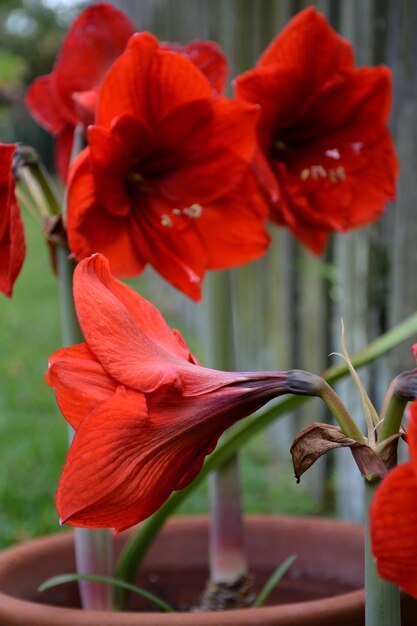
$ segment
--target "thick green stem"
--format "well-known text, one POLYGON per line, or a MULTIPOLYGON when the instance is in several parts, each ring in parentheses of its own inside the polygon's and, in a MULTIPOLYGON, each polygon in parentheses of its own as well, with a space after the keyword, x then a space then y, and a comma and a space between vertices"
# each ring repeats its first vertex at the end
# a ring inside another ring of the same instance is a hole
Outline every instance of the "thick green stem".
MULTIPOLYGON (((95 529, 75 528, 74 533, 75 549, 77 569, 79 574, 88 574, 112 577, 114 571, 113 552, 113 542, 110 529, 95 529)), ((72 292, 72 280, 75 263, 69 256, 69 250, 60 244, 57 248, 57 266, 59 281, 63 343, 68 346, 82 342, 83 338, 78 322, 72 292)), ((113 605, 113 591, 111 587, 87 580, 79 581, 80 592, 83 608, 91 610, 110 610, 113 605)), ((74 432, 70 429, 69 436, 71 441, 74 432)))
POLYGON ((17 179, 22 181, 26 187, 40 215, 44 218, 53 215, 60 215, 62 212, 62 202, 56 192, 46 169, 40 159, 36 151, 30 146, 24 145, 20 145, 17 150, 14 157, 14 170, 17 179))
POLYGON ((20 168, 19 175, 20 180, 22 181, 28 190, 33 202, 37 209, 41 218, 46 218, 53 213, 48 202, 47 201, 37 179, 34 175, 33 171, 34 167, 24 166, 20 168))
POLYGON ((244 535, 242 505, 240 484, 239 459, 238 455, 234 455, 213 474, 210 484, 211 496, 210 560, 210 574, 211 582, 232 584, 239 580, 247 574, 247 566, 244 545, 244 535))
POLYGON ((408 400, 394 396, 393 396, 387 407, 387 410, 385 414, 381 434, 379 441, 383 441, 396 434, 400 431, 401 424, 403 419, 404 413, 408 400))
MULTIPOLYGON (((210 496, 211 514, 209 558, 211 582, 232 584, 242 578, 247 572, 244 539, 244 532, 238 452, 235 453, 210 476, 210 496)), ((207 365, 217 369, 230 371, 235 369, 232 298, 231 294, 230 273, 224 272, 211 272, 206 281, 206 341, 207 351, 206 355, 207 365)))
POLYGON ((370 482, 365 480, 365 496, 366 500, 365 523, 365 592, 366 596, 365 613, 365 622, 366 626, 401 626, 400 605, 400 593, 398 587, 388 582, 382 580, 377 573, 374 559, 371 549, 370 526, 370 517, 369 512, 372 498, 379 481, 374 481, 370 482))
MULTIPOLYGON (((82 575, 104 576, 109 577, 113 576, 114 570, 114 566, 113 543, 110 529, 102 529, 74 528, 74 537, 76 564, 77 572, 82 575)), ((89 610, 100 610, 109 611, 113 609, 113 598, 115 590, 98 582, 87 580, 80 580, 78 584, 83 608, 89 610)))
POLYGON ((31 173, 38 185, 44 196, 49 208, 49 214, 58 215, 61 213, 62 202, 61 204, 54 189, 53 184, 42 162, 39 159, 36 163, 30 166, 31 173))
POLYGON ((72 282, 73 274, 76 264, 69 256, 69 251, 66 246, 60 245, 57 248, 57 269, 59 280, 59 288, 61 311, 62 336, 64 346, 68 346, 79 343, 84 341, 78 322, 72 292, 72 282))
POLYGON ((381 413, 381 417, 383 420, 382 427, 380 427, 380 436, 377 442, 381 442, 398 433, 400 429, 405 409, 409 400, 396 394, 398 383, 398 378, 395 378, 391 383, 386 394, 381 413))
POLYGON ((320 394, 320 396, 327 406, 338 423, 342 431, 346 436, 364 444, 365 440, 361 432, 339 397, 331 387, 324 381, 323 390, 320 394))

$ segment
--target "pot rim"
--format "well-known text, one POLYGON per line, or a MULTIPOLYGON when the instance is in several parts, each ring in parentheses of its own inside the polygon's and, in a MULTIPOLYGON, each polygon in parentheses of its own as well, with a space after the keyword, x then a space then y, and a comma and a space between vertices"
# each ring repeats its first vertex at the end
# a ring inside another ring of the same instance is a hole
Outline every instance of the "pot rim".
MULTIPOLYGON (((363 610, 365 598, 363 588, 327 598, 324 608, 323 599, 319 599, 255 608, 235 609, 220 613, 227 614, 227 624, 231 626, 246 626, 260 624, 264 626, 275 626, 278 617, 282 626, 296 625, 301 618, 307 615, 321 623, 326 624, 340 616, 341 612, 354 615, 363 610)), ((0 618, 7 619, 11 626, 22 624, 22 616, 30 614, 35 623, 43 626, 86 626, 86 613, 101 626, 115 626, 115 612, 95 611, 87 611, 77 608, 63 608, 20 599, 0 591, 0 618)), ((219 626, 219 613, 206 611, 194 613, 181 612, 171 613, 128 611, 118 613, 117 626, 155 626, 156 616, 159 623, 168 626, 219 626)), ((28 556, 27 550, 37 552, 43 546, 53 548, 54 544, 60 545, 73 543, 73 533, 59 532, 39 538, 35 538, 5 549, 0 552, 0 570, 5 559, 21 560, 24 554, 28 556)), ((280 515, 256 515, 246 517, 256 525, 267 519, 273 524, 274 520, 283 519, 290 523, 314 525, 336 524, 340 529, 349 527, 359 534, 363 532, 362 525, 316 517, 296 517, 280 515)), ((198 524, 206 524, 207 516, 183 516, 169 520, 170 525, 183 525, 191 520, 198 524)))

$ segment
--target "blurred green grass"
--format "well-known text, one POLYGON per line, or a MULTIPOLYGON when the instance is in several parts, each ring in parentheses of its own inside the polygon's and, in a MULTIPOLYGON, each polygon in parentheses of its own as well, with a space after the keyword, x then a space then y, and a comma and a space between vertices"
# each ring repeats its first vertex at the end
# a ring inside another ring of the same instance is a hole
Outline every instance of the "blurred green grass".
MULTIPOLYGON (((28 253, 11 301, 0 295, 0 453, 2 468, 0 475, 0 548, 27 538, 57 531, 59 527, 54 502, 54 495, 67 447, 67 426, 56 406, 53 392, 43 381, 49 355, 61 346, 58 289, 57 281, 49 266, 48 251, 42 240, 39 225, 29 217, 25 223, 28 253)), ((248 512, 283 512, 300 514, 315 512, 314 502, 303 486, 296 486, 289 463, 289 455, 285 461, 277 459, 268 445, 265 434, 261 434, 245 448, 242 457, 242 469, 245 507, 248 512)), ((199 513, 207 510, 207 485, 196 492, 181 508, 180 513, 199 513)), ((198 337, 190 337, 180 320, 167 316, 169 321, 181 330, 193 349, 201 343, 198 337)), ((155 291, 146 283, 153 278, 146 275, 140 283, 144 296, 155 291)))

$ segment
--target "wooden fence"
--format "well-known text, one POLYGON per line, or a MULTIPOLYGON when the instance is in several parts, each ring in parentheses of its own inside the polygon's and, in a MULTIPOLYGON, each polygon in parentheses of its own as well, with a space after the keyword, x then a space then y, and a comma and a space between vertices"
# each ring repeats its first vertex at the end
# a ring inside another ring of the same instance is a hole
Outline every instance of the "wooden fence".
MULTIPOLYGON (((322 0, 314 3, 294 0, 118 0, 115 4, 131 15, 139 30, 151 30, 160 40, 186 42, 196 38, 216 40, 228 56, 232 77, 253 66, 263 49, 296 12, 313 3, 325 13, 332 26, 353 43, 358 65, 387 64, 394 71, 394 96, 391 123, 401 165, 397 202, 389 207, 383 219, 373 226, 344 235, 335 235, 323 259, 314 258, 297 244, 286 231, 273 228, 273 246, 264 259, 230 272, 231 287, 236 303, 236 358, 239 369, 288 369, 294 367, 320 372, 330 364, 329 353, 340 350, 340 319, 344 319, 348 348, 351 353, 363 348, 368 342, 415 311, 417 303, 417 245, 417 3, 413 0, 322 0)), ((336 464, 338 487, 336 491, 338 513, 346 519, 360 520, 362 516, 361 480, 356 470, 351 471, 352 460, 348 451, 329 459, 322 459, 307 480, 317 498, 323 498, 323 475, 336 464)), ((414 367, 409 342, 360 374, 379 407, 389 381, 396 373, 414 367)), ((272 439, 278 451, 286 454, 293 434, 305 420, 324 419, 321 404, 308 405, 307 413, 281 419, 272 429, 272 439)), ((197 330, 201 330, 201 310, 173 291, 167 293, 165 285, 163 293, 197 330)), ((351 382, 347 381, 338 387, 348 406, 357 416, 362 408, 351 382)))

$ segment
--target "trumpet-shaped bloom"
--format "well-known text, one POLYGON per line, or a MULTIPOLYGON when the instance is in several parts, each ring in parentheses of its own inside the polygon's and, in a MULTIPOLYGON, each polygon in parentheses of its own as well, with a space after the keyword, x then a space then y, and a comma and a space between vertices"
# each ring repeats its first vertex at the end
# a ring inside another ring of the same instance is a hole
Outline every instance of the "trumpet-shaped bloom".
MULTIPOLYGON (((402 464, 390 471, 376 491, 371 507, 371 521, 370 528, 373 553, 376 559, 377 569, 382 578, 392 582, 417 598, 417 446, 417 401, 410 404, 409 418, 407 430, 407 439, 411 460, 402 464)), ((417 344, 413 347, 415 356, 417 356, 417 344)))
POLYGON ((178 332, 169 328, 156 308, 130 288, 111 276, 107 260, 101 255, 94 255, 77 265, 74 277, 74 295, 78 318, 86 343, 59 350, 50 359, 46 382, 54 387, 58 404, 65 418, 76 430, 57 491, 57 506, 62 522, 81 527, 113 527, 119 532, 152 514, 168 497, 172 491, 183 488, 197 475, 207 454, 212 451, 224 430, 274 397, 292 390, 288 373, 228 373, 205 368, 198 364, 178 332))
POLYGON ((21 269, 25 255, 25 246, 23 226, 20 215, 20 211, 15 196, 15 184, 12 169, 12 162, 15 145, 0 144, 0 291, 10 297, 12 293, 14 283, 21 269))
POLYGON ((78 260, 98 251, 106 255, 115 274, 121 276, 137 275, 148 262, 172 284, 197 301, 201 295, 201 283, 205 270, 230 267, 257 258, 266 250, 269 240, 265 230, 267 208, 249 168, 256 149, 257 106, 213 96, 212 88, 206 77, 185 57, 161 48, 153 36, 147 33, 134 35, 125 51, 111 67, 101 86, 95 125, 88 129, 88 146, 75 161, 69 177, 67 224, 70 248, 78 260))
POLYGON ((387 201, 395 198, 395 184, 398 167, 394 149, 387 125, 391 96, 391 77, 388 68, 354 68, 352 46, 331 29, 324 17, 312 7, 299 13, 265 51, 256 67, 236 79, 237 97, 262 106, 258 132, 261 149, 254 164, 260 180, 267 187, 271 200, 271 217, 276 222, 287 226, 300 241, 315 253, 321 254, 331 231, 343 231, 369 223, 380 216, 387 201))
MULTIPOLYGON (((79 124, 86 126, 93 123, 98 89, 106 72, 125 48, 129 39, 135 33, 135 26, 124 13, 107 3, 98 3, 81 12, 67 33, 51 73, 37 78, 30 87, 26 96, 26 103, 31 113, 38 123, 56 138, 56 167, 62 178, 66 179, 72 147, 74 129, 79 124)), ((225 56, 217 45, 211 42, 196 41, 184 46, 177 44, 163 44, 168 49, 172 47, 192 61, 209 79, 216 94, 224 90, 228 69, 225 56)))

